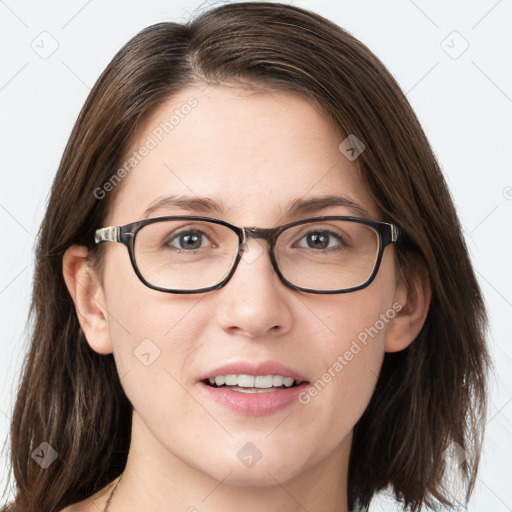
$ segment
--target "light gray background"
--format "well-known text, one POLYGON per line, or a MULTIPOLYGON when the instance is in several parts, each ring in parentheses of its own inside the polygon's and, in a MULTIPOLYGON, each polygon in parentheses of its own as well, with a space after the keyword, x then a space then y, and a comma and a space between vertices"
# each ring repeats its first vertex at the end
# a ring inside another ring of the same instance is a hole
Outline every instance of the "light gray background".
MULTIPOLYGON (((510 144, 512 121, 512 0, 452 1, 401 0, 391 1, 296 1, 288 3, 311 9, 339 24, 369 46, 395 76, 415 110, 447 177, 465 232, 467 243, 487 302, 491 321, 490 344, 496 366, 481 471, 469 511, 512 512, 511 462, 512 382, 512 345, 510 341, 512 307, 511 246, 512 182, 510 144)), ((145 26, 162 21, 185 21, 201 1, 123 1, 75 0, 48 2, 0 0, 0 109, 1 180, 0 195, 1 248, 0 301, 0 442, 7 438, 16 382, 27 345, 25 325, 33 272, 33 246, 55 172, 75 120, 94 82, 120 47, 145 26), (52 44, 59 46, 51 56, 39 54, 52 49, 52 44)), ((373 503, 371 511, 398 510, 384 494, 373 503)), ((0 469, 0 494, 6 483, 4 451, 0 469)))

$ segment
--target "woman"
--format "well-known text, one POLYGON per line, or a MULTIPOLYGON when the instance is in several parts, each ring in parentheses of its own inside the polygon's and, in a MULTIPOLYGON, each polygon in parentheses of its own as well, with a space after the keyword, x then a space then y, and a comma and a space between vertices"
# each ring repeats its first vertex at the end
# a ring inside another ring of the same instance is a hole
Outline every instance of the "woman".
POLYGON ((60 164, 39 236, 33 298, 34 331, 12 422, 12 468, 18 492, 11 511, 252 510, 366 510, 376 492, 390 485, 401 504, 412 509, 469 500, 477 472, 484 424, 489 357, 484 338, 487 316, 445 181, 421 127, 399 87, 380 61, 360 42, 325 18, 292 6, 247 1, 213 8, 185 25, 164 22, 147 28, 126 44, 99 78, 78 118, 60 164), (453 470, 464 493, 446 487, 453 470))

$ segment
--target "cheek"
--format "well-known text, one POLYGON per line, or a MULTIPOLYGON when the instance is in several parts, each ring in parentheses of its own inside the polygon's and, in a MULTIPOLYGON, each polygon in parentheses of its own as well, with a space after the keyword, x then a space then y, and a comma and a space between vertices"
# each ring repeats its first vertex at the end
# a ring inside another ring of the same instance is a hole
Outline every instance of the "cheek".
POLYGON ((156 400, 156 393, 170 398, 180 392, 181 388, 176 382, 187 384, 185 369, 194 363, 192 351, 196 348, 195 340, 201 340, 201 333, 204 326, 194 309, 200 299, 196 296, 166 294, 146 287, 136 276, 129 261, 127 266, 122 258, 118 258, 115 272, 110 272, 105 282, 106 305, 109 315, 109 330, 114 352, 114 357, 121 382, 130 401, 136 406, 147 401, 156 400))
MULTIPOLYGON (((163 299, 155 295, 148 296, 145 291, 128 297, 123 302, 122 310, 117 312, 120 322, 113 321, 109 326, 114 349, 114 357, 121 384, 128 399, 148 429, 165 442, 171 439, 181 439, 182 418, 189 418, 187 427, 192 435, 197 428, 199 411, 195 401, 190 399, 189 389, 192 385, 192 374, 190 369, 194 364, 194 353, 201 344, 195 340, 201 340, 202 322, 195 317, 194 308, 198 299, 171 298, 162 293, 163 299)), ((200 417, 205 423, 208 418, 200 417)))
POLYGON ((393 306, 395 287, 395 279, 393 258, 391 253, 387 258, 383 258, 381 268, 376 278, 370 286, 356 292, 323 298, 314 302, 311 298, 310 309, 318 312, 323 311, 322 320, 322 330, 317 332, 311 353, 311 360, 315 367, 320 369, 311 385, 302 395, 299 400, 302 405, 314 409, 313 415, 322 423, 329 426, 333 433, 350 429, 366 409, 374 390, 383 360, 387 332, 396 312, 393 306))
POLYGON ((114 346, 114 351, 122 355, 133 351, 142 341, 147 339, 153 341, 161 351, 182 319, 186 317, 197 301, 197 297, 191 296, 169 294, 150 289, 140 281, 131 265, 126 248, 119 244, 114 247, 109 247, 110 251, 106 260, 105 273, 105 290, 106 304, 109 315, 109 330, 114 346))
POLYGON ((328 425, 334 436, 336 432, 348 432, 365 410, 374 391, 384 354, 385 337, 388 325, 380 319, 386 308, 381 308, 379 302, 370 304, 366 300, 362 305, 358 300, 354 300, 341 309, 336 314, 325 318, 326 323, 330 324, 333 333, 317 341, 311 359, 316 362, 315 367, 320 369, 309 387, 299 398, 299 402, 305 407, 311 407, 313 416, 319 420, 319 424, 328 425))

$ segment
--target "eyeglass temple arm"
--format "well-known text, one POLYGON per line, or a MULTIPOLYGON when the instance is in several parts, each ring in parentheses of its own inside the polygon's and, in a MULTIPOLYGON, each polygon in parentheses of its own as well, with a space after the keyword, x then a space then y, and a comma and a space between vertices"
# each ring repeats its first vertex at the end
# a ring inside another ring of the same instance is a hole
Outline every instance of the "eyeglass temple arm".
POLYGON ((390 224, 391 230, 391 237, 390 241, 393 242, 397 242, 399 238, 400 234, 400 230, 399 230, 398 226, 394 225, 395 224, 390 224))
POLYGON ((96 244, 103 242, 121 242, 121 228, 118 226, 110 226, 108 227, 100 228, 95 231, 95 236, 94 240, 96 244))

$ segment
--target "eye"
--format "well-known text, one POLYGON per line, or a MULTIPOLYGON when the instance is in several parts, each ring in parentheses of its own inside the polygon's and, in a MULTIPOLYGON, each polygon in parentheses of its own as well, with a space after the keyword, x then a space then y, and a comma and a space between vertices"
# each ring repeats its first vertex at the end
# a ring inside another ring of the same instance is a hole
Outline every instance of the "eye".
POLYGON ((203 242, 210 240, 204 233, 199 230, 192 230, 184 230, 169 235, 164 242, 164 246, 180 250, 196 250, 207 246, 207 242, 204 246, 203 242))
POLYGON ((330 249, 334 247, 342 248, 347 245, 339 235, 331 231, 325 230, 311 230, 300 238, 298 246, 313 249, 330 249), (305 241, 306 245, 301 244, 300 241, 305 241))

